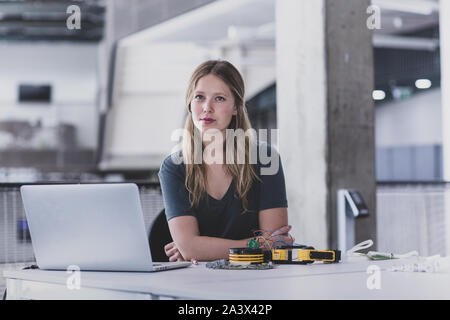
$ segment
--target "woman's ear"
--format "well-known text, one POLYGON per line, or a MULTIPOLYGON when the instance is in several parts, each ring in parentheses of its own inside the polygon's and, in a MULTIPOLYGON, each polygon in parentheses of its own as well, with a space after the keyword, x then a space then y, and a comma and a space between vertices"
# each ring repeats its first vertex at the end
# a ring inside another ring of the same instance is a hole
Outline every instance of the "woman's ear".
POLYGON ((238 106, 234 106, 233 112, 232 115, 236 116, 238 112, 237 107, 238 106))

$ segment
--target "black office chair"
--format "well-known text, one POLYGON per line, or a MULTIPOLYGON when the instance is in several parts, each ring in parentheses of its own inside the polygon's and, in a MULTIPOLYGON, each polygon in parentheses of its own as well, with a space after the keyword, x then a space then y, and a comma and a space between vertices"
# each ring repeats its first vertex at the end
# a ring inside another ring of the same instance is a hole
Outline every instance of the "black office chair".
POLYGON ((167 220, 165 214, 165 209, 163 209, 158 215, 151 225, 149 233, 149 242, 152 256, 152 260, 158 262, 168 262, 169 260, 165 253, 164 248, 165 245, 173 241, 170 232, 167 220))

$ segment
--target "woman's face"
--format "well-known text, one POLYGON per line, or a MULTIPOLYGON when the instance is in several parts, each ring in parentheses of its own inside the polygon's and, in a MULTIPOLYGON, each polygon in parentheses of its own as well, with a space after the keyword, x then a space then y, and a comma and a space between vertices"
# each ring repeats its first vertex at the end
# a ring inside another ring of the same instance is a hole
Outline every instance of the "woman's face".
POLYGON ((235 105, 234 97, 227 84, 223 82, 220 78, 211 74, 209 74, 200 78, 194 91, 193 99, 191 102, 191 109, 193 122, 197 129, 202 133, 209 129, 213 128, 225 132, 231 122, 232 116, 237 114, 237 109, 235 105))

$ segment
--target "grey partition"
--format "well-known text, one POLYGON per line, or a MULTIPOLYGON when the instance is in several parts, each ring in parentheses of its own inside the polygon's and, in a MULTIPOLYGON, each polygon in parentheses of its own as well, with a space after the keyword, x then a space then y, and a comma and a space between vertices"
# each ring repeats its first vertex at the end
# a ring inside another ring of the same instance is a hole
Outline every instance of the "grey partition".
POLYGON ((446 247, 447 236, 446 227, 446 204, 450 190, 450 186, 445 183, 392 183, 377 186, 377 247, 379 251, 398 253, 405 253, 413 250, 417 250, 421 256, 429 256, 438 254, 445 256, 449 248, 446 247))

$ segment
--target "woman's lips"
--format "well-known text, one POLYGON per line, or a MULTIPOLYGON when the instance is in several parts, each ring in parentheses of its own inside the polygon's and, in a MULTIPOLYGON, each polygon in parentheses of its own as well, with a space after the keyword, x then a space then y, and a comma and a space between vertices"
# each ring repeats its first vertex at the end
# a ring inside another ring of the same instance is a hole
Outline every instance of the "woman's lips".
POLYGON ((216 121, 213 119, 208 118, 204 118, 204 119, 199 120, 201 121, 205 124, 210 124, 216 121))

